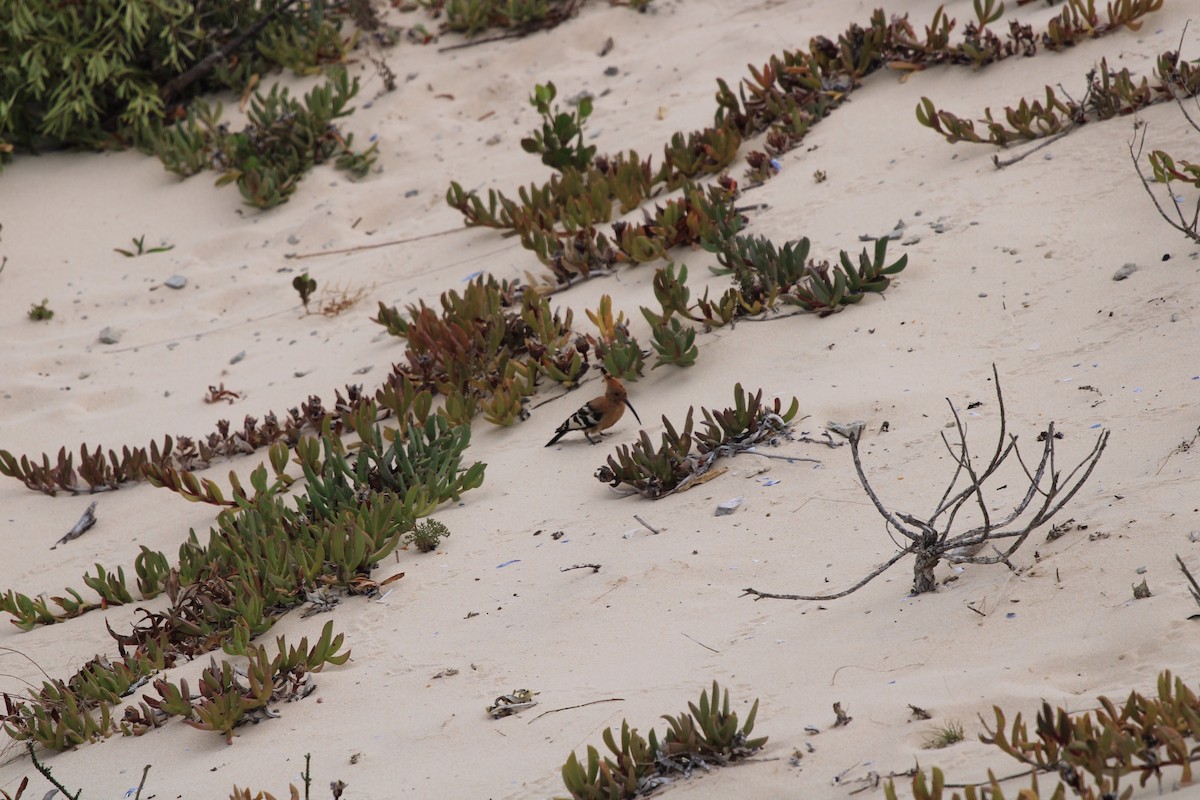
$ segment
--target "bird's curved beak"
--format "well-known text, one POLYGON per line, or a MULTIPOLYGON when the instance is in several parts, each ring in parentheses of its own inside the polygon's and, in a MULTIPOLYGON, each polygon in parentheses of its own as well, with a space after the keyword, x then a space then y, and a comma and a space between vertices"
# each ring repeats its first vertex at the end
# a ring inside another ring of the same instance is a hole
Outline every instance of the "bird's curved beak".
POLYGON ((629 403, 627 399, 624 402, 624 403, 634 415, 637 420, 638 420, 639 424, 643 424, 635 408, 629 403))

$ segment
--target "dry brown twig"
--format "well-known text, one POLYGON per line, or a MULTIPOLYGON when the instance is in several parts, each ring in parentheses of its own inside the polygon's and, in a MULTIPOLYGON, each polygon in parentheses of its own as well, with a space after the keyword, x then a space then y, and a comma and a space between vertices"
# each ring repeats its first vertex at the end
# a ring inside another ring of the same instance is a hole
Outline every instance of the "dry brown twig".
POLYGON ((317 313, 327 317, 333 317, 337 316, 353 307, 368 295, 370 289, 362 287, 353 289, 336 285, 324 290, 317 307, 317 313))
POLYGON ((241 393, 233 390, 229 390, 225 388, 222 381, 218 386, 214 386, 210 385, 208 393, 203 399, 206 404, 214 404, 223 401, 225 401, 232 405, 237 400, 241 399, 241 393))
POLYGON ((991 564, 1002 563, 1015 570, 1010 558, 1035 530, 1047 523, 1069 502, 1091 474, 1106 447, 1109 431, 1102 430, 1090 452, 1063 478, 1055 463, 1055 446, 1058 439, 1052 422, 1044 433, 1041 455, 1032 472, 1019 452, 1016 435, 1008 433, 1007 416, 997 370, 992 365, 1000 416, 1000 426, 995 452, 981 469, 974 463, 960 414, 947 397, 959 441, 955 447, 943 433, 942 440, 956 463, 955 471, 933 513, 923 520, 911 514, 889 511, 882 503, 864 471, 859 450, 862 429, 851 431, 849 438, 852 456, 859 481, 889 530, 894 530, 909 541, 895 554, 845 591, 824 595, 775 594, 748 588, 742 593, 760 599, 828 601, 854 593, 908 555, 915 555, 913 595, 936 590, 935 567, 943 560, 953 563, 991 564), (1011 455, 1015 456, 1029 483, 1026 493, 1003 518, 993 520, 983 487, 1011 455), (960 533, 954 530, 959 513, 970 506, 978 507, 980 523, 960 533), (977 555, 989 544, 992 555, 977 555), (965 476, 967 486, 955 490, 965 476), (1006 541, 1003 550, 995 544, 999 541, 1006 541))

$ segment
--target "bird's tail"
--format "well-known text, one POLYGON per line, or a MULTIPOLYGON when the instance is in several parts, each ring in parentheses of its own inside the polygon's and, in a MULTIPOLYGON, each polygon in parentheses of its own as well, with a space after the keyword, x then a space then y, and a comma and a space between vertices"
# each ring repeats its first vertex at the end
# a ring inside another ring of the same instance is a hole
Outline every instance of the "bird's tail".
POLYGON ((551 440, 546 443, 545 447, 551 446, 557 443, 570 429, 569 425, 570 421, 569 419, 559 427, 551 440))

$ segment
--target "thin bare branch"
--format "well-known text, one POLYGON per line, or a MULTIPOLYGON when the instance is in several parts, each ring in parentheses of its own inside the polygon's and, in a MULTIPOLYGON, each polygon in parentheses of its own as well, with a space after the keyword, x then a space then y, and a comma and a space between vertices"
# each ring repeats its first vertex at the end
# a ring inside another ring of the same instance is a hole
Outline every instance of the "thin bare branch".
POLYGON ((917 534, 906 529, 895 516, 885 508, 871 486, 863 469, 858 448, 861 432, 852 432, 849 438, 853 462, 861 484, 877 510, 900 534, 913 541, 917 540, 917 534))
POLYGON ((1055 459, 1057 436, 1052 422, 1044 433, 1042 454, 1034 470, 1030 470, 1020 453, 1017 436, 1008 433, 1007 416, 998 374, 993 366, 1001 423, 995 451, 981 471, 973 463, 965 425, 960 413, 948 399, 960 445, 956 449, 943 434, 943 442, 955 460, 954 477, 930 520, 925 520, 908 513, 887 511, 866 478, 858 447, 860 432, 854 432, 849 438, 858 480, 884 521, 889 538, 893 527, 911 542, 849 589, 834 594, 820 595, 779 594, 748 588, 742 593, 760 599, 824 601, 840 598, 858 590, 910 553, 915 556, 913 590, 916 594, 936 590, 937 583, 934 570, 942 560, 952 563, 1002 564, 1015 571, 1011 556, 1026 542, 1031 533, 1049 521, 1070 501, 1090 476, 1105 449, 1110 432, 1102 431, 1088 454, 1072 468, 1064 480, 1056 470, 1055 459), (1006 459, 1015 453, 1029 484, 1023 496, 999 519, 994 519, 985 499, 984 483, 993 477, 1006 459), (958 534, 952 534, 959 509, 973 500, 979 505, 982 523, 958 534), (952 495, 954 486, 960 476, 966 475, 969 485, 952 495), (949 511, 946 524, 940 532, 933 524, 937 517, 949 511), (991 543, 992 555, 977 555, 983 545, 991 543), (1040 494, 1042 499, 1031 511, 1032 500, 1040 494), (1003 549, 994 541, 1009 540, 1003 549))
POLYGON ((913 551, 913 546, 909 546, 879 566, 856 584, 848 589, 831 595, 810 596, 787 594, 779 594, 764 592, 751 588, 744 589, 742 596, 753 595, 756 601, 762 599, 775 599, 813 601, 827 601, 837 599, 857 591, 896 563, 902 558, 913 551))

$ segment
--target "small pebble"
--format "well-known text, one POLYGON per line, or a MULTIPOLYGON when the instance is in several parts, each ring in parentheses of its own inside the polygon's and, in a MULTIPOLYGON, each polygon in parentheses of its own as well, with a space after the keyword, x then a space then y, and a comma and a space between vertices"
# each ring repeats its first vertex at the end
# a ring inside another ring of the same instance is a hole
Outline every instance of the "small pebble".
POLYGON ((415 189, 410 189, 405 192, 404 197, 409 198, 415 197, 419 194, 419 190, 415 189))
POLYGON ((110 327, 106 327, 98 334, 98 341, 104 344, 115 344, 119 342, 122 336, 124 331, 110 327))
POLYGON ((1136 569, 1136 573, 1140 575, 1146 573, 1147 569, 1147 568, 1143 566, 1136 569))
POLYGON ((295 245, 299 244, 300 238, 295 234, 289 234, 286 240, 288 244, 295 245))
POLYGON ((229 364, 233 365, 238 363, 244 359, 246 355, 246 351, 241 351, 229 360, 229 364))
POLYGON ((173 275, 164 281, 164 285, 170 288, 178 290, 184 288, 187 284, 187 279, 181 275, 173 275))
POLYGON ((619 71, 618 67, 614 66, 608 66, 604 71, 604 75, 611 77, 618 75, 619 71))

